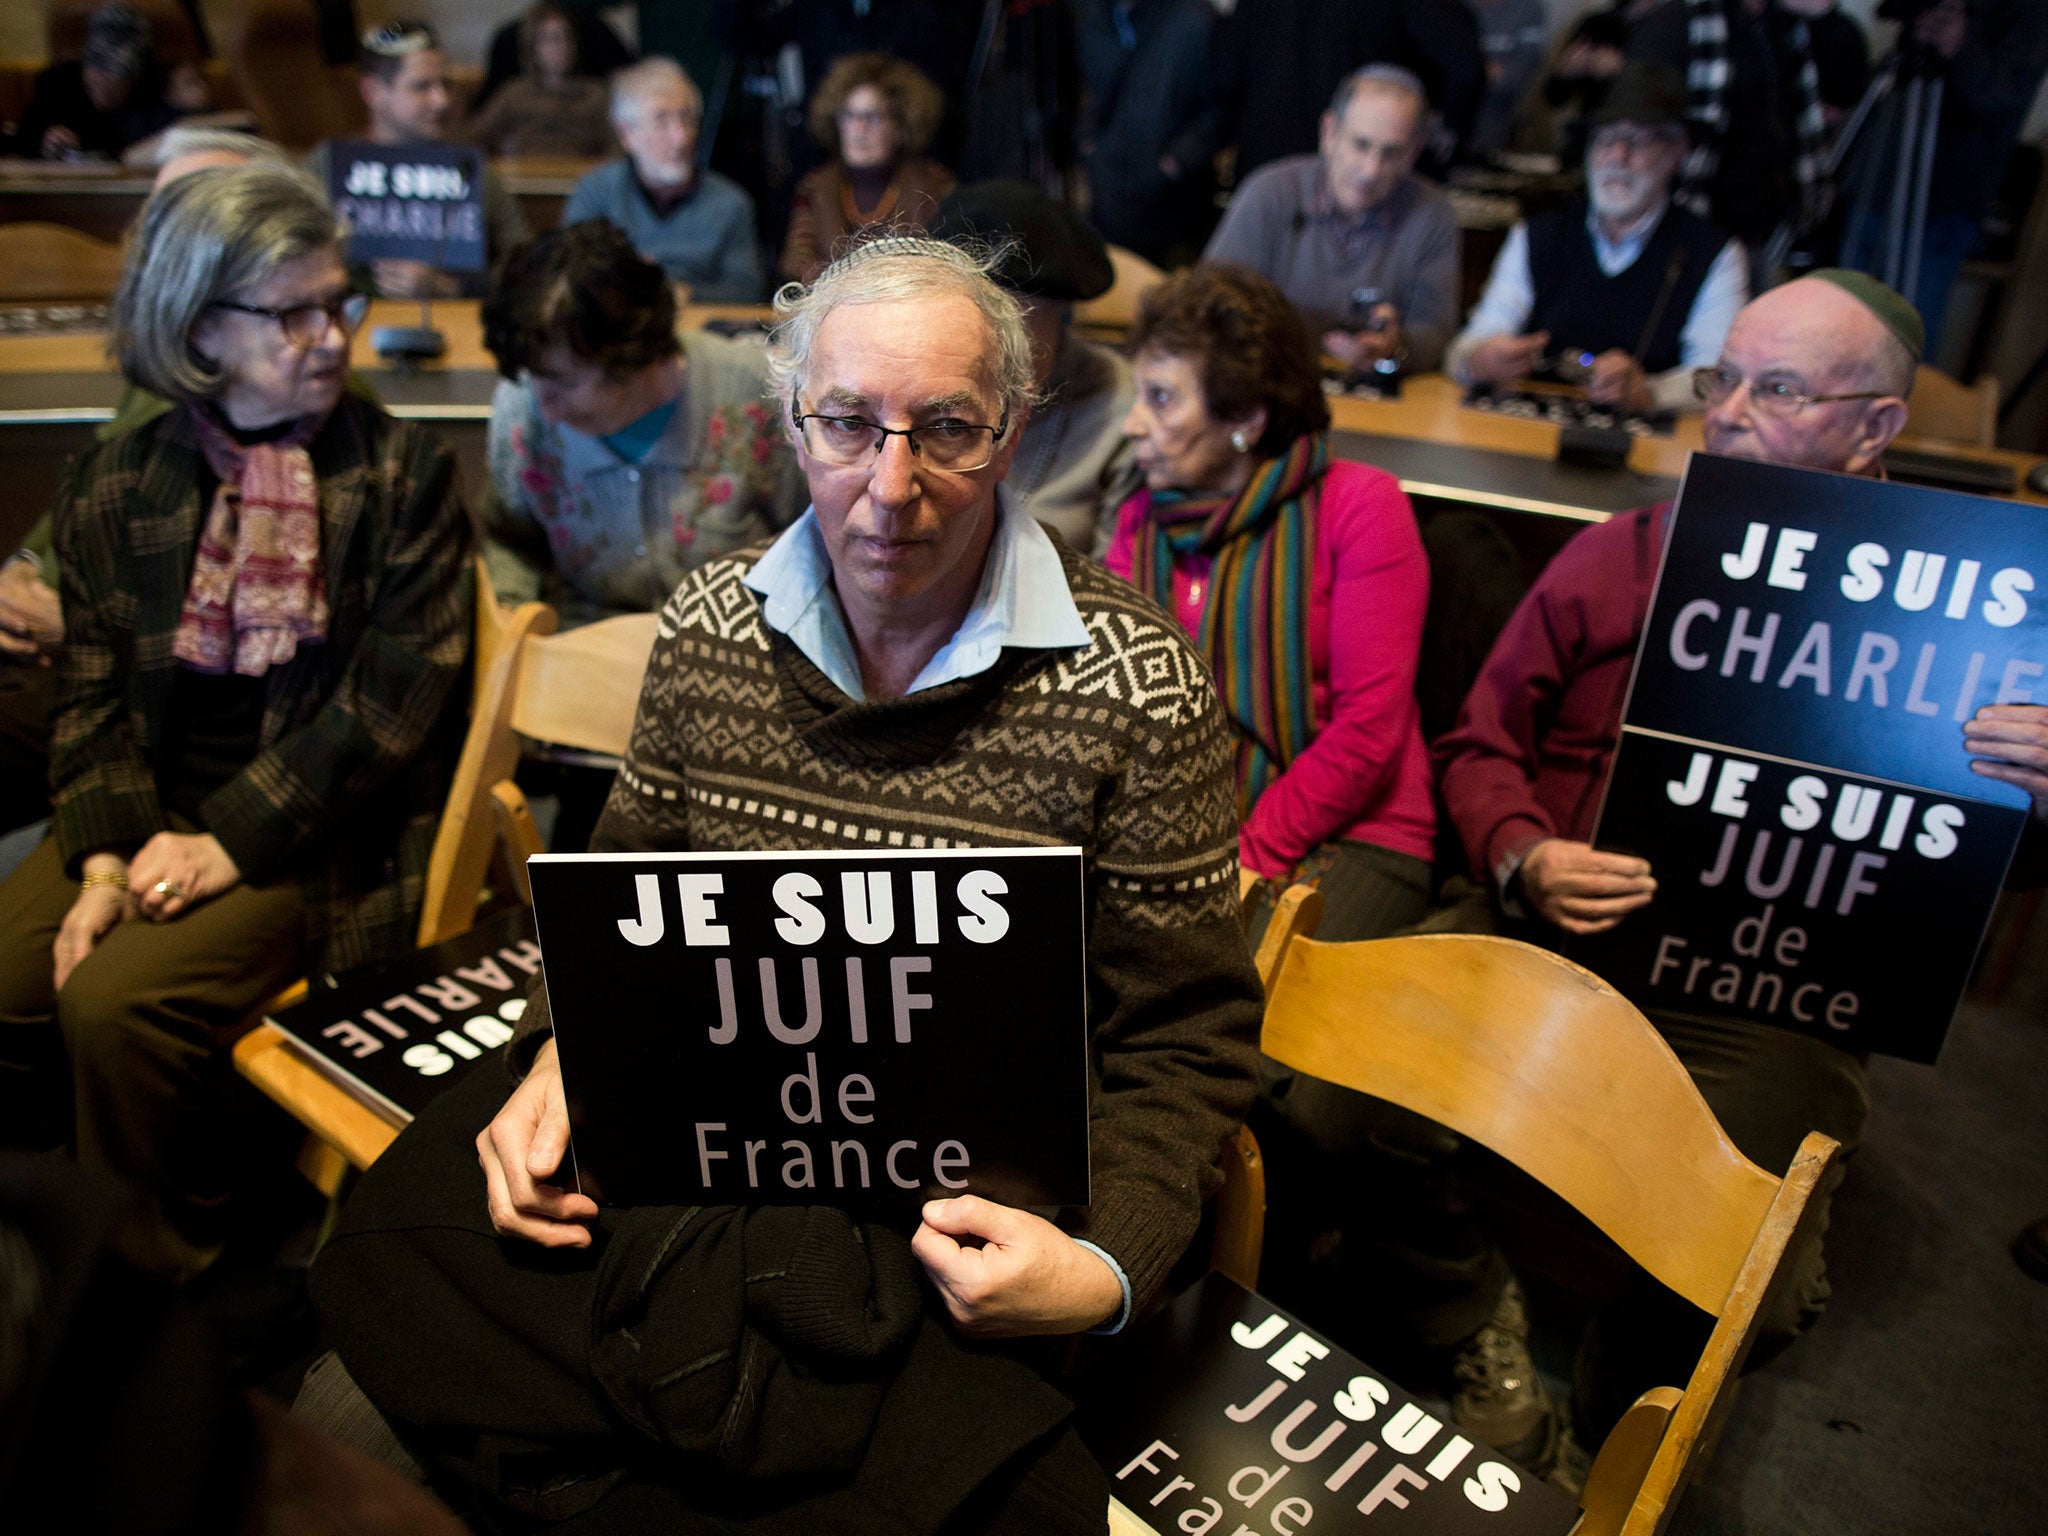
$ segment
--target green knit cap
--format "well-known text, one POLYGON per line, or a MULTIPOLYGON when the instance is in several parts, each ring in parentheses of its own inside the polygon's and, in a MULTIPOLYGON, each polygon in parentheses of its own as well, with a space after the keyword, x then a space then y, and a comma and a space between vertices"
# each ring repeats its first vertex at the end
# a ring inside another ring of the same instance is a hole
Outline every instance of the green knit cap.
POLYGON ((1923 319, 1908 300, 1886 284, 1863 272, 1839 267, 1813 270, 1806 276, 1831 284, 1861 303, 1904 345, 1916 364, 1922 359, 1927 331, 1923 319))

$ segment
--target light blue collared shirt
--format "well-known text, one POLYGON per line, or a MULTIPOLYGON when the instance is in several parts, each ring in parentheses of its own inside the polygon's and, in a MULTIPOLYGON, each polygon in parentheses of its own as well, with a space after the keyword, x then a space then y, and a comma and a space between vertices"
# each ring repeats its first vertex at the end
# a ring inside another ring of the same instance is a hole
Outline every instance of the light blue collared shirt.
MULTIPOLYGON (((996 527, 975 599, 957 631, 927 662, 907 691, 913 693, 979 674, 992 667, 1005 647, 1042 649, 1090 645, 1090 636, 1073 601, 1059 555, 1043 528, 998 487, 996 527)), ((762 597, 762 617, 769 627, 783 634, 850 699, 865 700, 858 662, 834 587, 828 551, 813 506, 783 533, 747 574, 745 584, 762 597)), ((1119 1283, 1123 1301, 1116 1316, 1093 1332, 1116 1333, 1129 1321, 1133 1292, 1126 1272, 1114 1257, 1093 1242, 1074 1240, 1104 1261, 1119 1283)))
MULTIPOLYGON (((1072 598, 1060 558, 1047 533, 998 486, 996 526, 978 590, 958 630, 928 661, 907 691, 913 693, 979 674, 992 666, 1004 647, 1036 649, 1086 646, 1092 642, 1072 598)), ((865 700, 857 658, 833 584, 831 563, 813 506, 780 536, 745 577, 745 584, 761 596, 763 621, 786 637, 850 699, 865 700)))

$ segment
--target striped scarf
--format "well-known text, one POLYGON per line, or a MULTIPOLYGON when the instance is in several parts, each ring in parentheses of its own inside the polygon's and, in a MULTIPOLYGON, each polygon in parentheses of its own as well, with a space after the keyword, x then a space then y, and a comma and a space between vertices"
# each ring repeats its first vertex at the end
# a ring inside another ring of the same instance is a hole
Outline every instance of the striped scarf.
POLYGON ((294 656, 299 644, 325 641, 329 617, 322 569, 318 489, 307 444, 327 418, 325 414, 305 418, 279 439, 250 445, 239 444, 207 406, 188 406, 202 452, 219 482, 200 537, 173 647, 174 658, 201 673, 257 677, 294 656))
MULTIPOLYGON (((1742 0, 1687 0, 1689 53, 1687 118, 1696 141, 1681 168, 1677 201, 1701 217, 1713 216, 1706 187, 1719 168, 1721 143, 1730 125, 1726 97, 1731 72, 1729 27, 1725 6, 1742 0)), ((1800 62, 1797 79, 1799 103, 1794 169, 1801 203, 1791 221, 1799 233, 1811 228, 1825 213, 1824 163, 1826 133, 1809 25, 1805 19, 1794 17, 1787 36, 1800 62)))
POLYGON ((1153 493, 1147 511, 1149 525, 1134 542, 1133 583, 1173 611, 1172 573, 1176 560, 1208 555, 1213 561, 1196 641, 1211 665, 1224 708, 1238 730, 1237 775, 1240 818, 1313 739, 1320 723, 1314 718, 1309 640, 1309 616, 1320 484, 1330 462, 1326 433, 1299 437, 1282 456, 1256 465, 1248 485, 1236 498, 1153 493))

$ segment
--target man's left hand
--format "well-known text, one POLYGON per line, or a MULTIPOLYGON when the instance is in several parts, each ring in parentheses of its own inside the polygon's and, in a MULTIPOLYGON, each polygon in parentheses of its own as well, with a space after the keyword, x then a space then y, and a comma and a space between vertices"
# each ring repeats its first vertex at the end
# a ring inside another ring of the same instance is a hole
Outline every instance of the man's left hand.
POLYGON ((1973 756, 1970 766, 1976 773, 2021 787, 2032 797, 2035 817, 2048 822, 2048 706, 2029 704, 1985 705, 1964 725, 1965 747, 1973 756))
POLYGON ((927 1202, 911 1245, 961 1332, 978 1338, 1080 1333, 1113 1319, 1123 1305, 1122 1286, 1107 1264, 1051 1223, 1031 1213, 971 1195, 927 1202))
POLYGON ((441 273, 421 261, 397 258, 383 258, 370 263, 379 295, 386 298, 410 299, 455 296, 459 291, 459 281, 451 274, 441 273))
POLYGON ((1368 328, 1357 331, 1334 329, 1326 332, 1322 338, 1323 350, 1349 368, 1368 368, 1384 358, 1401 356, 1406 349, 1395 305, 1380 302, 1368 314, 1368 328))
POLYGON ((1640 365, 1629 353, 1617 348, 1601 353, 1593 362, 1585 386, 1587 398, 1593 402, 1636 414, 1645 414, 1654 407, 1654 400, 1640 365))
POLYGON ((195 906, 235 886, 241 878, 237 864, 213 835, 160 832, 145 843, 128 864, 129 890, 141 915, 156 922, 176 919, 195 906))

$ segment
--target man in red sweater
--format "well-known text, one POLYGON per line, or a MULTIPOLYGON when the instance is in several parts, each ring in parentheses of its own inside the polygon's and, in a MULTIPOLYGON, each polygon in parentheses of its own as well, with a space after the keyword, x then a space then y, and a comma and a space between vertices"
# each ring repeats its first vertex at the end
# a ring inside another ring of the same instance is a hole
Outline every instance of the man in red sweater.
MULTIPOLYGON (((1619 516, 1579 533, 1547 567, 1502 631, 1454 726, 1433 748, 1441 796, 1466 850, 1477 887, 1431 928, 1497 931, 1541 943, 1609 929, 1652 900, 1657 876, 1644 859, 1596 850, 1588 842, 1614 751, 1638 641, 1646 619, 1670 510, 1669 502, 1619 516)), ((1862 475, 1881 474, 1881 454, 1902 427, 1923 333, 1919 318, 1900 296, 1862 274, 1828 270, 1767 292, 1740 311, 1717 366, 1701 373, 1706 448, 1722 455, 1862 475)), ((1807 1130, 1818 1128, 1855 1150, 1869 1105, 1862 1062, 1818 1039, 1734 1020, 1651 1015, 1736 1145, 1761 1167, 1783 1171, 1807 1130)), ((1574 1386, 1581 1431, 1592 1445, 1643 1386, 1681 1377, 1704 1338, 1646 1294, 1599 1318, 1574 1386), (1658 1337, 1672 1347, 1669 1360, 1649 1342, 1658 1337)), ((2031 705, 1988 706, 1963 728, 1977 772, 2027 788, 2039 819, 2048 820, 2048 708, 2031 705)), ((1786 1260, 1792 1273, 1766 1318, 1757 1358, 1766 1358, 1817 1317, 1828 1295, 1819 1239, 1846 1156, 1817 1195, 1819 1219, 1786 1260)))

